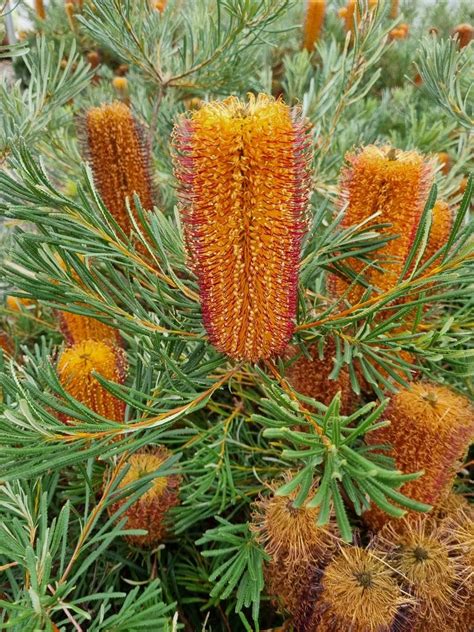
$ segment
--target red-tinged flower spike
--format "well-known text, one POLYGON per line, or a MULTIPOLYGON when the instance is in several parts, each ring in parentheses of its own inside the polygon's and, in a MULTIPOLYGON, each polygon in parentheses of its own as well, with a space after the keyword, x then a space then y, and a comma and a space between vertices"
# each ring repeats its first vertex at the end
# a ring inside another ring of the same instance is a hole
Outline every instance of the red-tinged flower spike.
MULTIPOLYGON (((144 535, 130 535, 125 538, 131 543, 138 546, 149 547, 158 544, 166 535, 168 527, 167 520, 167 513, 170 508, 176 506, 179 502, 179 495, 180 477, 176 475, 158 476, 152 482, 151 487, 125 511, 124 515, 127 519, 126 529, 145 529, 148 533, 144 535)), ((120 467, 120 472, 129 467, 119 484, 119 489, 122 489, 159 469, 167 459, 171 456, 171 452, 161 446, 156 446, 140 450, 131 456, 126 463, 120 467)), ((128 499, 124 498, 108 507, 109 515, 113 515, 123 504, 128 499)))
POLYGON ((457 36, 460 48, 466 47, 474 38, 474 27, 470 24, 464 23, 455 27, 453 31, 453 37, 457 36))
POLYGON ((198 278, 204 323, 211 342, 221 351, 235 359, 255 362, 283 352, 293 332, 296 313, 298 271, 301 243, 307 227, 306 216, 311 187, 309 125, 298 109, 290 109, 281 101, 265 95, 249 95, 247 103, 233 96, 223 101, 205 104, 197 111, 182 116, 174 131, 175 165, 179 188, 181 210, 190 262, 198 278))
POLYGON ((88 340, 101 341, 120 345, 122 341, 120 334, 117 330, 93 318, 69 312, 62 311, 58 311, 57 316, 60 330, 69 346, 88 340))
POLYGON ((124 352, 119 348, 106 343, 93 340, 85 340, 62 351, 59 357, 57 369, 60 383, 67 392, 81 403, 87 406, 94 412, 108 419, 123 422, 125 410, 125 403, 117 398, 104 388, 93 374, 95 373, 110 381, 122 384, 126 376, 126 360, 124 352))
POLYGON ((137 194, 144 209, 149 210, 153 209, 153 195, 150 168, 150 150, 140 126, 134 118, 128 106, 120 101, 92 108, 87 111, 80 125, 80 130, 83 137, 86 158, 91 164, 96 186, 107 208, 126 235, 130 233, 132 225, 126 206, 126 199, 128 198, 131 210, 134 210, 134 194, 137 194))
POLYGON ((320 357, 319 344, 310 345, 307 351, 309 358, 296 347, 289 348, 289 360, 285 374, 286 379, 294 389, 303 395, 314 399, 328 406, 336 394, 341 392, 341 414, 350 415, 357 400, 357 396, 352 389, 348 365, 343 365, 336 379, 329 379, 333 370, 336 351, 334 340, 328 340, 324 348, 322 357, 320 357))
POLYGON ((9 356, 13 354, 14 350, 14 346, 12 341, 10 337, 4 332, 0 332, 0 348, 3 352, 4 354, 9 356))
POLYGON ((356 632, 390 632, 400 608, 411 602, 410 598, 404 595, 388 562, 387 555, 382 552, 352 546, 342 548, 339 554, 325 568, 318 597, 314 602, 312 612, 307 612, 306 618, 297 628, 298 632, 341 632, 345 631, 356 632))
POLYGON ((315 44, 320 37, 321 32, 324 21, 326 6, 326 0, 307 0, 307 5, 304 26, 304 31, 303 48, 311 52, 313 51, 315 44))
MULTIPOLYGON (((447 387, 428 383, 416 383, 408 388, 403 388, 393 396, 383 418, 391 422, 388 426, 376 430, 367 435, 366 440, 372 445, 390 444, 393 450, 392 454, 398 468, 405 473, 424 471, 424 475, 419 479, 405 483, 401 489, 404 495, 421 502, 436 506, 442 503, 449 493, 458 463, 462 459, 474 437, 474 411, 468 399, 447 387)), ((363 515, 365 521, 375 532, 390 520, 394 521, 394 528, 403 527, 404 523, 392 518, 374 506, 363 515)), ((419 514, 409 513, 407 517, 415 517, 419 514)))
MULTIPOLYGON (((350 259, 346 262, 356 272, 362 274, 367 282, 381 293, 395 287, 411 249, 427 199, 430 187, 433 180, 433 166, 418 153, 411 151, 399 151, 390 147, 379 147, 371 145, 366 147, 359 152, 347 155, 347 165, 342 172, 340 205, 347 206, 342 222, 344 228, 359 224, 378 211, 382 214, 365 226, 389 222, 391 226, 383 230, 384 235, 397 236, 379 250, 378 261, 383 270, 372 267, 366 268, 364 264, 354 259, 350 259)), ((343 295, 349 287, 349 280, 331 275, 328 281, 328 287, 338 297, 343 295)), ((361 284, 354 284, 346 298, 353 306, 359 302, 365 289, 361 284)))

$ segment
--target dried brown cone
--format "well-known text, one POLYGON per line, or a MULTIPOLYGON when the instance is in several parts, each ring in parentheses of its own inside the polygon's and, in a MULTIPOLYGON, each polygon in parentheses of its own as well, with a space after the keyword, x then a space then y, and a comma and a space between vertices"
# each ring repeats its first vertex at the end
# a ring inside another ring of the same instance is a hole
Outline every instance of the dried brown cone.
POLYGON ((336 394, 341 392, 341 413, 348 416, 353 410, 358 398, 352 388, 349 371, 347 364, 342 367, 336 379, 329 379, 333 368, 336 352, 336 346, 334 340, 330 339, 326 342, 321 358, 318 344, 311 344, 306 351, 310 355, 309 359, 299 348, 293 346, 288 349, 287 356, 289 360, 285 374, 286 379, 293 388, 304 396, 310 397, 328 406, 336 394))
POLYGON ((126 202, 127 198, 133 214, 135 209, 134 194, 137 194, 144 209, 150 211, 153 207, 153 198, 150 149, 146 141, 141 127, 134 118, 129 107, 123 103, 118 101, 89 109, 80 123, 80 131, 83 138, 84 153, 92 168, 95 184, 107 208, 127 237, 132 229, 132 222, 127 209, 126 202))
MULTIPOLYGON (((403 494, 418 501, 435 506, 440 504, 449 494, 459 461, 462 460, 474 435, 474 415, 472 406, 468 399, 445 386, 419 382, 401 390, 394 395, 384 415, 391 424, 366 435, 366 440, 370 445, 383 444, 390 444, 393 450, 391 454, 395 460, 397 468, 406 473, 421 471, 425 472, 421 478, 405 483, 401 489, 403 494)), ((375 506, 363 514, 364 521, 372 530, 377 531, 389 521, 394 519, 375 506)), ((416 517, 417 513, 407 514, 416 517)))
POLYGON ((388 557, 384 552, 374 551, 356 546, 341 547, 339 552, 326 567, 323 573, 318 598, 314 601, 312 611, 297 627, 298 632, 390 632, 395 624, 400 609, 407 606, 411 601, 410 597, 404 595, 389 564, 388 557))
MULTIPOLYGON (((157 476, 152 482, 151 486, 140 498, 127 508, 123 515, 127 518, 126 529, 145 529, 148 533, 144 535, 126 535, 127 541, 134 545, 142 547, 152 547, 159 543, 165 538, 169 528, 169 509, 179 504, 179 490, 181 479, 179 475, 174 474, 166 476, 157 476)), ((137 481, 156 470, 171 456, 171 452, 162 446, 155 446, 139 450, 129 458, 127 462, 120 467, 120 471, 128 467, 127 471, 119 484, 118 489, 122 489, 128 485, 137 481)), ((126 502, 126 497, 110 505, 107 510, 111 516, 126 502)), ((105 478, 109 475, 107 471, 105 478)))
MULTIPOLYGON (((278 496, 275 492, 277 485, 273 485, 271 494, 259 498, 255 504, 252 519, 251 529, 257 534, 257 538, 270 558, 265 570, 266 586, 267 592, 275 598, 286 611, 294 614, 298 608, 301 596, 306 587, 308 576, 313 574, 324 565, 334 550, 335 545, 334 528, 332 521, 324 527, 317 526, 319 508, 311 508, 304 505, 298 508, 293 505, 298 491, 293 492, 288 496, 278 496)), ((292 477, 287 473, 284 478, 288 482, 292 477)), ((307 498, 313 497, 311 492, 307 498)))
POLYGON ((474 38, 474 27, 470 24, 464 23, 455 27, 453 31, 453 37, 457 36, 460 48, 466 47, 474 38))

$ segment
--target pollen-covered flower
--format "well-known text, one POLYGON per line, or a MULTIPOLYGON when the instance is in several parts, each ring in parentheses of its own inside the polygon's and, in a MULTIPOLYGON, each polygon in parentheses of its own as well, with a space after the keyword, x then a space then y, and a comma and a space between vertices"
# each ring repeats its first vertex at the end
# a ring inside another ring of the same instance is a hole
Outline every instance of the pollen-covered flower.
POLYGON ((354 546, 342 547, 340 552, 325 568, 322 578, 321 590, 313 606, 313 611, 307 614, 306 623, 298 629, 314 632, 340 632, 344 631, 359 632, 389 632, 392 628, 399 609, 411 601, 409 597, 404 595, 397 582, 386 555, 381 552, 354 546))
POLYGON ((89 109, 81 121, 80 128, 86 156, 91 165, 96 186, 107 208, 122 230, 128 235, 133 227, 127 210, 126 199, 128 198, 131 210, 135 209, 133 194, 137 194, 144 209, 151 210, 153 206, 153 196, 150 171, 150 150, 140 126, 134 118, 128 106, 121 102, 115 102, 89 109))
POLYGON ((121 340, 120 333, 115 329, 93 318, 69 312, 62 311, 58 311, 57 316, 60 330, 69 346, 88 340, 92 340, 120 344, 121 340))
MULTIPOLYGON (((356 225, 366 220, 375 213, 380 212, 379 216, 369 222, 366 226, 383 223, 390 223, 389 227, 381 231, 383 235, 396 237, 387 243, 377 252, 378 266, 367 267, 364 263, 351 258, 346 261, 349 266, 379 292, 384 292, 395 287, 411 249, 427 199, 433 175, 432 165, 419 153, 412 151, 399 151, 390 147, 381 147, 370 145, 358 152, 347 155, 347 167, 343 170, 341 180, 341 206, 348 204, 341 224, 345 228, 356 225)), ((338 297, 342 296, 350 286, 349 280, 331 275, 328 281, 329 289, 338 297)), ((361 284, 354 284, 345 297, 352 306, 359 302, 365 290, 361 284)))
MULTIPOLYGON (((280 600, 285 610, 295 613, 304 590, 308 581, 308 577, 321 567, 334 550, 333 526, 331 522, 323 528, 317 525, 319 509, 305 506, 295 507, 294 502, 297 494, 296 490, 288 496, 279 496, 274 493, 262 497, 255 503, 251 527, 270 559, 266 567, 265 575, 267 592, 280 600)), ((288 473, 285 477, 287 483, 290 479, 288 473)))
POLYGON ((98 374, 107 380, 121 384, 125 381, 126 373, 126 359, 123 350, 115 346, 95 340, 85 340, 63 350, 59 357, 57 368, 59 380, 64 389, 73 397, 81 403, 87 406, 94 412, 108 419, 120 422, 124 420, 125 404, 102 386, 94 374, 98 374))
POLYGON ((324 348, 322 358, 317 344, 310 345, 307 351, 309 357, 296 348, 289 348, 289 360, 285 374, 286 378, 292 387, 301 394, 314 399, 328 406, 337 393, 341 392, 341 413, 347 415, 351 413, 357 397, 352 389, 348 365, 343 365, 336 379, 329 379, 333 370, 336 351, 334 340, 328 340, 324 348))
POLYGON ((282 352, 293 332, 296 313, 298 271, 301 243, 307 227, 306 215, 311 187, 310 169, 311 147, 308 124, 298 109, 290 109, 281 101, 265 95, 249 96, 246 103, 233 96, 223 101, 205 104, 198 110, 182 116, 174 131, 175 167, 179 184, 180 204, 190 264, 198 277, 204 323, 211 342, 221 351, 238 360, 257 361, 282 352))
MULTIPOLYGON (((179 495, 180 477, 176 474, 165 476, 157 476, 153 480, 150 487, 140 498, 127 508, 124 514, 127 519, 126 529, 145 529, 148 533, 144 535, 128 535, 127 540, 134 545, 147 547, 157 544, 165 537, 167 530, 167 513, 170 508, 176 506, 179 502, 179 495)), ((170 451, 160 445, 139 450, 134 454, 120 467, 120 471, 129 467, 119 484, 118 488, 122 489, 159 469, 171 455, 170 451)), ((108 511, 111 516, 128 500, 124 498, 109 506, 108 511)))
POLYGON ((316 42, 319 38, 324 21, 326 6, 326 0, 308 0, 304 24, 304 34, 303 47, 310 52, 313 51, 316 42))
MULTIPOLYGON (((392 423, 366 435, 367 442, 373 445, 390 444, 393 450, 392 454, 398 468, 405 473, 424 471, 424 475, 416 480, 405 483, 401 489, 403 494, 418 501, 435 506, 443 502, 449 493, 456 471, 456 467, 466 452, 474 436, 474 415, 472 406, 468 399, 445 386, 426 383, 416 383, 407 388, 403 388, 392 397, 383 417, 392 423)), ((377 530, 392 518, 374 506, 364 514, 364 520, 373 530, 377 530)))

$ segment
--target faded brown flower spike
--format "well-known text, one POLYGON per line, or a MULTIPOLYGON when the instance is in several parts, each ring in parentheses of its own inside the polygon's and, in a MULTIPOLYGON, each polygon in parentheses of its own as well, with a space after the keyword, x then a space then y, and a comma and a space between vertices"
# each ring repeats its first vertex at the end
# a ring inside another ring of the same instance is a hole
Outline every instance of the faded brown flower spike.
POLYGON ((255 362, 283 352, 293 332, 296 313, 298 271, 301 243, 307 227, 306 217, 311 187, 310 167, 311 147, 308 124, 298 109, 291 109, 281 101, 265 95, 249 95, 247 103, 233 96, 221 102, 207 103, 197 111, 182 116, 174 131, 175 169, 179 184, 180 203, 190 263, 198 278, 204 324, 212 344, 234 359, 255 362))

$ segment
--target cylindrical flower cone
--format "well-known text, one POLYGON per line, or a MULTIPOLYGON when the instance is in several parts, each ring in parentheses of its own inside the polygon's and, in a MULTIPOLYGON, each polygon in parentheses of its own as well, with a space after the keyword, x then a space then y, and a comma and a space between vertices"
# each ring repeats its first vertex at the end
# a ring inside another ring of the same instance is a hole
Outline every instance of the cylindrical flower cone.
POLYGON ((197 111, 182 116, 174 131, 175 168, 179 186, 180 203, 190 265, 198 277, 204 324, 211 342, 219 350, 235 359, 255 362, 283 352, 293 332, 296 314, 298 272, 301 243, 307 228, 306 216, 311 188, 311 144, 308 124, 298 109, 291 109, 282 102, 265 95, 250 95, 246 103, 232 96, 224 101, 205 104, 197 111))
MULTIPOLYGON (((379 261, 384 269, 380 270, 375 267, 365 268, 363 263, 351 258, 345 262, 356 272, 361 273, 367 282, 377 290, 381 292, 387 291, 396 285, 412 247, 433 179, 432 164, 424 159, 419 153, 411 151, 398 151, 390 147, 367 146, 359 152, 347 155, 347 167, 342 171, 340 204, 347 206, 342 222, 342 227, 346 228, 360 223, 380 210, 380 215, 365 225, 369 226, 379 223, 388 223, 392 225, 382 231, 386 235, 398 235, 380 250, 379 261)), ((327 286, 338 297, 343 295, 350 286, 348 279, 330 275, 327 286)), ((355 284, 346 295, 346 300, 354 306, 360 301, 365 289, 361 284, 355 284)))
POLYGON ((104 388, 93 374, 96 373, 108 380, 120 384, 124 383, 126 375, 126 358, 123 350, 115 346, 95 340, 85 340, 63 350, 59 357, 57 368, 59 380, 64 389, 73 397, 96 413, 108 419, 120 422, 124 422, 125 403, 104 388))
MULTIPOLYGON (((354 28, 357 27, 362 17, 356 0, 349 0, 346 7, 342 8, 339 12, 339 16, 344 19, 344 25, 346 32, 354 32, 354 28)), ((371 10, 375 8, 378 4, 378 0, 368 0, 368 9, 371 10)))
MULTIPOLYGON (((367 442, 372 445, 390 444, 394 450, 390 453, 395 460, 397 468, 406 473, 424 471, 424 475, 419 479, 407 482, 400 488, 403 494, 418 501, 435 506, 440 505, 449 494, 459 461, 463 458, 474 436, 474 414, 472 406, 468 399, 447 387, 428 383, 416 383, 408 388, 403 388, 393 396, 384 416, 391 424, 366 435, 367 442)), ((390 517, 374 505, 371 509, 363 514, 364 522, 376 532, 389 521, 393 522, 394 528, 403 527, 404 522, 390 517)), ((418 514, 409 512, 408 517, 416 518, 418 514)))
POLYGON ((107 208, 126 235, 132 231, 132 223, 126 205, 127 197, 132 213, 135 209, 134 194, 137 194, 144 209, 150 211, 153 207, 153 195, 150 168, 150 149, 140 126, 134 118, 128 106, 121 102, 115 102, 89 109, 85 114, 80 124, 80 131, 83 139, 84 153, 92 168, 95 184, 107 208))
POLYGON ((113 343, 121 345, 121 337, 119 331, 93 318, 69 312, 62 311, 58 311, 57 316, 60 330, 69 346, 88 340, 92 340, 113 343))
POLYGON ((313 51, 315 44, 319 39, 324 21, 326 6, 326 0, 307 0, 307 5, 304 26, 303 48, 311 52, 313 51))
MULTIPOLYGON (((157 476, 152 482, 151 486, 140 498, 127 508, 124 515, 128 519, 125 528, 130 529, 144 529, 149 532, 145 535, 129 535, 125 538, 133 545, 147 547, 154 546, 163 540, 168 530, 167 515, 168 510, 179 503, 179 493, 180 477, 176 474, 166 476, 157 476)), ((119 484, 119 489, 121 489, 158 469, 171 455, 165 447, 155 446, 139 450, 134 454, 121 466, 121 470, 129 468, 119 484)), ((112 504, 107 508, 111 516, 126 502, 126 498, 112 504)))

